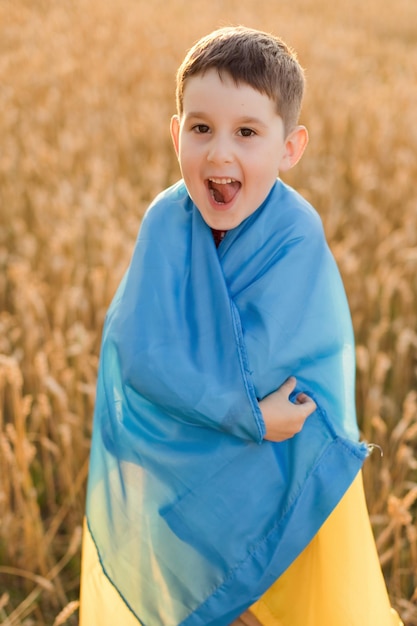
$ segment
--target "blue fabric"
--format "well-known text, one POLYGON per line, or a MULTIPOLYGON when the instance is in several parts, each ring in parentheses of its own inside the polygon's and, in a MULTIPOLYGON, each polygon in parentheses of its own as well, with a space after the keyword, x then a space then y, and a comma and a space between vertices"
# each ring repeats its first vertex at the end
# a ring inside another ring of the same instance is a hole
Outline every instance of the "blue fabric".
POLYGON ((143 626, 226 626, 255 601, 303 550, 346 491, 367 456, 367 445, 358 441, 354 399, 354 345, 349 312, 340 276, 324 237, 321 222, 316 212, 299 194, 278 180, 263 205, 237 228, 228 232, 217 250, 211 232, 190 199, 181 181, 158 196, 143 219, 131 264, 110 307, 104 330, 98 382, 87 504, 87 519, 104 571, 143 626), (314 398, 318 407, 297 436, 279 444, 263 440, 265 428, 257 401, 279 387, 292 374, 298 378, 296 393, 302 389, 314 398))

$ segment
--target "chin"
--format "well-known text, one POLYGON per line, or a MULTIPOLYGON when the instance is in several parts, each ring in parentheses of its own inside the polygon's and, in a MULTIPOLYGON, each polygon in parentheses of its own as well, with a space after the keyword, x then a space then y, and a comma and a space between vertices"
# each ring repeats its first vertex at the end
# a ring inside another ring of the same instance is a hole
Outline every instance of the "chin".
POLYGON ((240 225, 240 224, 242 220, 211 220, 205 222, 213 229, 221 231, 228 231, 233 229, 240 225))

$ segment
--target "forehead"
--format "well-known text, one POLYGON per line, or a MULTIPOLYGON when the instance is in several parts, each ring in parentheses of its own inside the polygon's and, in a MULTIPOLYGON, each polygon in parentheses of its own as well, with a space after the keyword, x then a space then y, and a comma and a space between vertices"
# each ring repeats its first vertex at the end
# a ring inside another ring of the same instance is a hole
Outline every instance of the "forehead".
POLYGON ((210 69, 202 73, 196 74, 187 78, 184 86, 183 97, 183 109, 185 115, 198 106, 199 110, 208 110, 225 108, 228 110, 234 107, 237 113, 245 111, 254 113, 256 109, 272 115, 277 115, 275 104, 271 98, 245 82, 238 82, 227 72, 219 73, 218 69, 210 69))

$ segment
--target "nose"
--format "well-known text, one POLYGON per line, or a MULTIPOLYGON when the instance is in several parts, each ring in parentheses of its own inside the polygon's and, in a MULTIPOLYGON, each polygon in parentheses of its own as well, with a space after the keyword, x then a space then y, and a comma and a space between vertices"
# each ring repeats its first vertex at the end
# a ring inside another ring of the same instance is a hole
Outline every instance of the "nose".
POLYGON ((212 163, 229 163, 233 161, 233 151, 231 141, 227 138, 221 135, 213 136, 208 147, 207 160, 212 163))

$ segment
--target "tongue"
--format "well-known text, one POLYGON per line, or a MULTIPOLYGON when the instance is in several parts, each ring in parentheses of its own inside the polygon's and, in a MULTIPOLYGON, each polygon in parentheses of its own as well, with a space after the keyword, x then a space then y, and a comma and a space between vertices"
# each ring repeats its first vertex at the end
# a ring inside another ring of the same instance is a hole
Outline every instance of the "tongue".
POLYGON ((236 181, 231 183, 221 184, 210 182, 210 189, 213 197, 216 202, 226 204, 232 201, 240 187, 240 183, 236 181))

